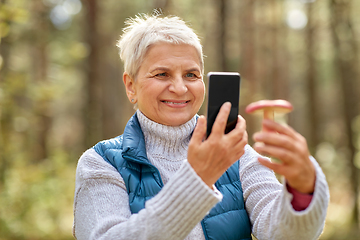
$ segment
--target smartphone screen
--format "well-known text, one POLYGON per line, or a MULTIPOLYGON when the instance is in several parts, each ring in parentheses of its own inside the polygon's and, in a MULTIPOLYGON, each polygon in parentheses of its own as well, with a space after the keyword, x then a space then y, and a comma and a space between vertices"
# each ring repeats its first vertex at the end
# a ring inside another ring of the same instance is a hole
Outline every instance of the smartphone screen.
POLYGON ((231 130, 235 128, 237 121, 239 103, 240 91, 240 84, 241 78, 239 73, 231 72, 209 72, 207 76, 208 78, 208 97, 207 120, 207 137, 210 135, 214 122, 219 111, 224 102, 231 102, 231 111, 229 115, 225 132, 226 133, 230 132, 231 130))

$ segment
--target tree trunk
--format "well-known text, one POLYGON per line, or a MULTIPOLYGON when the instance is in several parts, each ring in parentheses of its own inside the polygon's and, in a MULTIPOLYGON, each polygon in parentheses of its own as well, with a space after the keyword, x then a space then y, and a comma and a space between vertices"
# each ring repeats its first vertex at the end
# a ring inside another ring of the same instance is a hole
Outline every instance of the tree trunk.
POLYGON ((309 3, 307 6, 307 10, 308 22, 306 32, 306 45, 307 53, 306 51, 307 59, 307 84, 309 92, 308 93, 309 103, 308 107, 309 111, 310 121, 308 122, 309 126, 309 130, 310 136, 308 140, 310 151, 313 153, 319 143, 319 137, 318 132, 319 126, 318 111, 319 113, 318 104, 316 84, 316 68, 315 55, 314 57, 315 51, 315 43, 316 41, 314 33, 316 32, 316 25, 313 21, 313 3, 309 3))
MULTIPOLYGON (((33 2, 33 12, 35 12, 36 19, 35 24, 37 30, 35 33, 35 39, 33 51, 35 61, 33 61, 34 77, 34 82, 37 86, 37 91, 46 91, 46 86, 48 83, 48 56, 46 50, 49 37, 49 22, 47 14, 48 12, 42 1, 37 0, 33 2)), ((48 136, 52 123, 52 116, 50 115, 51 101, 51 96, 43 97, 34 100, 34 111, 36 118, 37 125, 35 131, 35 137, 36 139, 33 153, 35 162, 44 161, 48 155, 48 136)))
MULTIPOLYGON (((240 35, 241 39, 240 43, 241 55, 242 57, 240 67, 243 77, 247 79, 249 84, 249 91, 251 95, 257 92, 257 85, 255 67, 256 67, 255 56, 256 58, 255 47, 255 37, 254 14, 254 0, 246 0, 241 6, 240 10, 241 14, 239 14, 240 18, 240 30, 241 34, 240 35)), ((254 100, 255 99, 250 99, 249 103, 254 100)))
MULTIPOLYGON (((246 101, 241 104, 247 105, 254 101, 259 100, 255 97, 258 90, 258 81, 256 72, 256 68, 255 33, 254 13, 255 11, 255 0, 245 0, 240 6, 239 12, 240 30, 240 42, 241 56, 239 69, 241 74, 243 83, 241 84, 244 86, 248 86, 248 91, 243 94, 247 94, 244 100, 246 101)), ((256 131, 256 127, 255 116, 251 115, 246 115, 247 120, 247 130, 250 136, 256 131)), ((252 143, 252 138, 250 137, 248 141, 252 143)))
POLYGON ((154 10, 155 9, 161 10, 165 15, 166 13, 170 8, 171 4, 171 0, 155 0, 153 6, 154 10))
MULTIPOLYGON (((7 151, 5 144, 9 138, 9 132, 11 128, 11 116, 3 114, 2 104, 0 104, 0 192, 1 192, 3 184, 5 181, 6 170, 10 161, 8 156, 7 151)), ((0 84, 4 82, 6 78, 4 78, 7 74, 7 69, 8 61, 10 54, 11 45, 8 43, 7 38, 1 39, 0 37, 0 57, 2 58, 2 62, 0 70, 1 71, 0 78, 0 84)), ((6 0, 1 0, 0 7, 2 7, 6 4, 6 0)), ((3 24, 11 24, 4 19, 1 21, 7 22, 3 24)))
POLYGON ((271 5, 272 15, 272 19, 270 29, 272 29, 271 38, 271 48, 270 46, 272 56, 271 67, 272 67, 271 72, 272 73, 270 78, 271 80, 271 88, 270 98, 272 99, 277 98, 281 98, 281 92, 283 88, 280 77, 279 76, 279 67, 280 69, 279 63, 280 63, 279 59, 279 55, 278 38, 279 30, 277 18, 279 17, 278 10, 277 12, 278 7, 277 5, 278 1, 276 0, 272 0, 271 5))
MULTIPOLYGON (((121 134, 122 121, 121 116, 128 116, 126 107, 128 104, 126 103, 127 99, 126 97, 126 92, 121 88, 122 82, 121 83, 122 77, 117 70, 112 64, 109 59, 103 63, 102 74, 103 78, 102 83, 103 94, 102 95, 102 128, 103 138, 106 139, 114 137, 121 134)), ((107 44, 111 45, 112 41, 107 44)), ((101 58, 105 60, 105 57, 101 58)))
POLYGON ((354 159, 356 152, 356 148, 353 139, 355 139, 354 133, 351 128, 353 121, 358 114, 359 116, 359 104, 358 97, 359 95, 357 82, 355 79, 359 78, 357 73, 358 61, 358 51, 356 43, 356 40, 350 17, 351 5, 351 0, 338 1, 332 0, 330 7, 332 13, 331 22, 332 33, 335 50, 335 63, 338 68, 339 74, 339 78, 342 89, 344 118, 346 129, 345 128, 347 139, 346 146, 349 151, 348 161, 351 169, 350 182, 355 201, 352 220, 358 229, 359 227, 359 208, 358 204, 359 200, 359 171, 354 164, 354 159))
POLYGON ((226 56, 227 56, 226 51, 226 12, 227 0, 220 0, 219 3, 219 19, 220 21, 218 27, 218 36, 219 46, 218 44, 219 50, 219 56, 220 64, 222 71, 228 71, 227 61, 226 56))
POLYGON ((102 88, 100 72, 101 61, 100 60, 100 44, 101 38, 98 27, 98 9, 97 0, 85 0, 83 2, 86 9, 85 18, 85 26, 87 27, 85 37, 90 49, 90 53, 87 60, 87 80, 84 87, 86 88, 86 97, 84 119, 85 132, 84 137, 85 149, 93 145, 98 141, 101 140, 102 134, 102 88))

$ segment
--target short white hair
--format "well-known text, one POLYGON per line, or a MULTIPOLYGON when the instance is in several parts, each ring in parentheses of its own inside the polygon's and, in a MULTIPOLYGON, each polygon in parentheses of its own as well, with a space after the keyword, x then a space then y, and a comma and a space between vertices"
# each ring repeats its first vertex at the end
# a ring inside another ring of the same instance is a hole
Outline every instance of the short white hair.
POLYGON ((138 71, 148 50, 151 45, 161 42, 176 44, 186 44, 195 47, 198 53, 202 73, 204 71, 204 67, 202 47, 199 38, 192 28, 189 27, 183 20, 176 16, 169 16, 161 17, 159 12, 155 11, 152 15, 142 14, 137 15, 135 18, 130 18, 125 22, 126 26, 123 30, 123 33, 118 41, 116 46, 119 48, 120 57, 124 64, 124 70, 135 80, 138 71))

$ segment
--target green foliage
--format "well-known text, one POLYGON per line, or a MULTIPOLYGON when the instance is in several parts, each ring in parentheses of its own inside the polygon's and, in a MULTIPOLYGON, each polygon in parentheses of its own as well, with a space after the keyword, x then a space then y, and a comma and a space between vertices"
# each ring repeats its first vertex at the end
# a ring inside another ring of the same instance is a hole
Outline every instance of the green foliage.
MULTIPOLYGON (((55 28, 49 29, 52 42, 39 44, 38 32, 45 29, 38 29, 34 20, 39 16, 37 11, 43 9, 42 1, 16 1, 1 2, 0 9, 1 65, 0 80, 0 239, 72 239, 72 214, 76 161, 79 156, 78 138, 76 133, 65 142, 66 134, 72 132, 70 128, 77 124, 69 114, 78 110, 79 104, 74 104, 70 101, 81 102, 76 94, 68 96, 72 91, 77 91, 81 86, 81 79, 78 73, 78 63, 87 56, 88 51, 85 45, 72 36, 77 35, 69 29, 64 38, 55 28), (65 117, 73 126, 58 125, 58 121, 52 120, 45 134, 45 146, 41 146, 42 142, 38 134, 45 132, 44 119, 64 119, 65 117), (42 70, 35 53, 44 46, 47 61, 44 66, 49 66, 42 70), (39 159, 37 153, 39 148, 45 148, 46 154, 44 159, 39 159), (68 109, 68 105, 75 106, 68 109)), ((42 21, 49 21, 45 17, 42 21)))
POLYGON ((24 8, 24 4, 18 5, 21 1, 12 1, 11 3, 7 4, 0 3, 0 39, 5 37, 9 35, 10 29, 10 25, 11 23, 22 24, 29 20, 29 12, 24 8))
POLYGON ((57 152, 43 164, 35 165, 23 160, 27 157, 20 153, 13 161, 11 169, 8 169, 5 182, 0 193, 0 203, 1 235, 0 239, 71 239, 72 213, 72 208, 74 189, 74 164, 69 164, 69 156, 64 152, 57 152))

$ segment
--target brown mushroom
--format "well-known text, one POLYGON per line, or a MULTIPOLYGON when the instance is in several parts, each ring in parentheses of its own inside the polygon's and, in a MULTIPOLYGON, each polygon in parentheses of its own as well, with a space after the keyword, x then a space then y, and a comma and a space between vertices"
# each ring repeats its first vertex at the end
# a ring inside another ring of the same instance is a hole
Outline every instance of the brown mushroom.
POLYGON ((291 103, 285 100, 278 99, 280 100, 262 100, 255 102, 252 103, 247 106, 245 110, 248 114, 249 113, 263 112, 263 118, 266 119, 274 120, 274 114, 275 112, 282 113, 287 113, 292 111, 293 107, 291 103))

